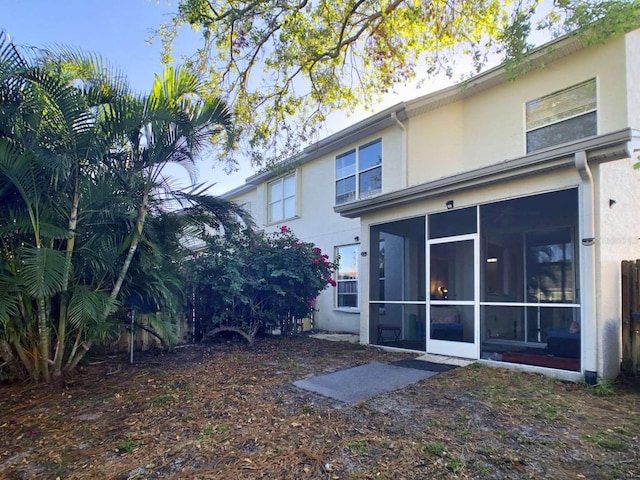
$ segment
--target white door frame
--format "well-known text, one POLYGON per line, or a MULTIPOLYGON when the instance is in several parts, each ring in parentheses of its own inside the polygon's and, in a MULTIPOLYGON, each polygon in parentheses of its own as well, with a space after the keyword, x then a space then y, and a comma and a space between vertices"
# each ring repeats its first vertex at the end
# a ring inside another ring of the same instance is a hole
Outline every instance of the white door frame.
POLYGON ((451 356, 478 360, 480 353, 480 268, 479 261, 480 257, 479 234, 475 233, 434 239, 426 241, 426 261, 427 265, 426 274, 426 285, 430 285, 431 271, 431 260, 430 255, 431 245, 460 242, 469 240, 473 241, 474 258, 473 262, 474 276, 473 299, 464 301, 450 300, 431 300, 430 291, 427 291, 426 325, 427 345, 427 353, 451 356), (474 342, 461 342, 431 339, 431 305, 458 306, 473 306, 474 322, 474 342))

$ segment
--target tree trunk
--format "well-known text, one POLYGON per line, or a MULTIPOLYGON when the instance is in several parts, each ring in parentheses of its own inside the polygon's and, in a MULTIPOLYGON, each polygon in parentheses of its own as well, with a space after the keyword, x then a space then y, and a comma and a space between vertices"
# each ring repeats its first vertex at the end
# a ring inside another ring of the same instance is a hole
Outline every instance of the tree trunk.
POLYGON ((11 344, 18 355, 19 358, 22 365, 28 374, 31 378, 35 378, 35 374, 36 370, 35 365, 35 361, 25 350, 18 340, 14 340, 11 344))
POLYGON ((46 313, 46 305, 44 297, 39 297, 37 300, 38 316, 38 337, 37 358, 38 370, 39 370, 36 381, 48 381, 50 378, 49 368, 50 344, 50 330, 46 313))
MULTIPOLYGON (((149 199, 149 193, 146 187, 145 189, 141 205, 138 212, 138 216, 128 252, 117 279, 111 291, 110 298, 114 304, 119 293, 140 241, 145 222, 149 199)), ((108 306, 103 315, 103 321, 111 312, 107 311, 108 306)))
POLYGON ((239 334, 244 337, 251 346, 254 342, 256 333, 257 333, 257 328, 249 330, 249 333, 238 327, 230 326, 220 326, 211 331, 206 334, 207 337, 213 337, 219 333, 224 332, 230 332, 239 334))
MULTIPOLYGON (((149 199, 149 192, 147 187, 144 192, 142 201, 138 212, 138 216, 128 252, 115 283, 110 294, 110 298, 111 302, 105 308, 99 321, 105 321, 111 312, 110 305, 114 305, 128 271, 140 241, 145 222, 149 199)), ((73 370, 89 350, 91 346, 91 342, 81 342, 82 350, 76 350, 70 357, 65 370, 69 371, 73 370)))
POLYGON ((68 228, 70 236, 67 241, 66 250, 67 267, 64 273, 60 298, 60 309, 58 323, 57 340, 53 364, 53 377, 61 376, 62 364, 65 351, 67 319, 67 311, 69 299, 68 292, 68 288, 71 266, 71 262, 75 245, 77 224, 78 212, 80 199, 79 176, 77 171, 74 186, 75 191, 69 221, 68 228))
POLYGON ((83 348, 73 357, 65 370, 72 371, 82 359, 89 350, 92 344, 88 342, 83 342, 79 345, 83 348))
POLYGON ((67 360, 64 370, 69 370, 71 365, 75 358, 77 353, 77 351, 81 343, 82 335, 82 330, 78 329, 74 343, 74 344, 67 360))

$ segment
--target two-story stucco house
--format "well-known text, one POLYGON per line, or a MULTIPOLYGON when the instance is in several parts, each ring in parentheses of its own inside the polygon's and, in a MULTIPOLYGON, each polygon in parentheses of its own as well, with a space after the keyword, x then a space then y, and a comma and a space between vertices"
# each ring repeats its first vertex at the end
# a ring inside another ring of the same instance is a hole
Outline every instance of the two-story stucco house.
POLYGON ((290 170, 258 174, 225 196, 248 205, 257 222, 267 229, 286 224, 300 237, 341 258, 336 287, 318 298, 316 326, 325 330, 359 332, 362 343, 461 357, 539 371, 574 380, 613 377, 619 372, 621 335, 620 260, 640 258, 640 173, 633 168, 640 146, 640 33, 639 29, 599 45, 585 46, 576 38, 564 38, 541 47, 530 57, 531 69, 511 80, 500 66, 455 86, 394 106, 306 148, 290 170))

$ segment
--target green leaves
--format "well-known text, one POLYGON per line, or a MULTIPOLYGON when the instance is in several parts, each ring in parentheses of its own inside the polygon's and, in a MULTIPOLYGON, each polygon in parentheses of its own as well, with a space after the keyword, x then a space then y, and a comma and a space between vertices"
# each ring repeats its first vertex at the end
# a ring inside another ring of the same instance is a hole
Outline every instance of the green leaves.
POLYGON ((61 291, 63 284, 63 280, 65 271, 69 266, 68 262, 64 254, 60 251, 44 247, 32 247, 22 249, 20 253, 20 262, 21 264, 20 275, 22 281, 28 294, 36 298, 48 297, 61 291))
POLYGON ((100 317, 105 308, 113 312, 116 306, 113 302, 111 302, 107 293, 100 291, 92 290, 84 286, 79 285, 74 288, 68 307, 68 318, 71 326, 76 327, 86 326, 87 323, 100 317))
POLYGON ((16 278, 14 277, 3 275, 0 270, 0 297, 2 300, 0 303, 0 324, 5 324, 9 321, 11 317, 15 317, 19 315, 20 288, 16 278))
POLYGON ((205 330, 220 325, 231 326, 243 329, 248 336, 262 326, 269 329, 279 327, 285 329, 284 325, 292 318, 303 319, 313 311, 313 301, 326 286, 336 284, 332 278, 336 265, 328 260, 329 257, 312 244, 300 241, 288 227, 282 227, 278 233, 266 234, 253 232, 233 231, 224 236, 213 236, 208 243, 207 254, 183 262, 184 274, 188 301, 192 302, 198 317, 198 321, 205 330))
POLYGON ((567 0, 552 2, 533 0, 388 0, 380 1, 342 0, 296 1, 268 0, 179 0, 177 13, 170 23, 161 26, 158 31, 169 56, 172 43, 185 24, 201 34, 202 40, 198 50, 186 59, 195 71, 208 74, 211 91, 233 104, 238 129, 240 151, 259 165, 279 161, 298 152, 313 139, 329 114, 337 110, 349 112, 358 106, 368 108, 399 86, 423 83, 437 73, 453 74, 453 64, 470 63, 470 68, 460 74, 476 73, 497 55, 520 62, 533 43, 530 36, 536 29, 554 30, 558 34, 568 30, 589 31, 600 40, 638 26, 638 2, 631 0, 567 0), (590 28, 594 21, 601 21, 596 28, 590 28))
MULTIPOLYGON (((48 380, 50 371, 59 375, 63 369, 73 369, 93 342, 120 335, 119 298, 137 294, 151 310, 161 307, 167 315, 156 325, 170 338, 176 337, 172 327, 182 294, 176 262, 184 255, 179 239, 190 215, 166 214, 162 202, 175 197, 162 172, 166 162, 177 162, 188 167, 217 134, 233 131, 232 116, 223 101, 209 94, 199 76, 183 68, 170 68, 157 78, 149 95, 133 96, 124 80, 97 56, 60 48, 49 51, 31 49, 29 57, 11 43, 4 33, 0 37, 0 341, 10 336, 34 355, 19 358, 34 380, 48 380)), ((207 217, 202 213, 200 226, 210 221, 214 226, 233 223, 228 221, 238 209, 221 202, 207 201, 217 209, 207 217)), ((195 206, 204 196, 194 193, 182 197, 195 206)))

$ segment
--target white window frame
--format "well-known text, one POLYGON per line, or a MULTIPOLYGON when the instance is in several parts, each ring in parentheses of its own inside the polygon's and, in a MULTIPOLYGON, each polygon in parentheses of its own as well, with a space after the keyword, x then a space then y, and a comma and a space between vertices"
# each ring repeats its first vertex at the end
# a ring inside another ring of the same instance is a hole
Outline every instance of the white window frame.
MULTIPOLYGON (((530 149, 529 144, 529 134, 536 131, 555 125, 559 125, 571 120, 596 113, 596 132, 593 133, 597 135, 597 117, 598 105, 597 82, 596 77, 585 81, 555 92, 529 101, 525 103, 525 146, 527 154, 557 145, 565 142, 560 142, 550 143, 534 149, 530 149), (552 111, 552 114, 545 119, 531 119, 529 114, 531 106, 547 101, 553 101, 558 104, 562 105, 563 96, 582 88, 593 88, 593 99, 582 104, 571 105, 570 109, 566 111, 552 111)), ((569 139, 566 141, 576 140, 578 139, 569 139)))
POLYGON ((359 243, 354 243, 352 244, 347 244, 334 247, 334 259, 340 259, 340 250, 342 249, 355 247, 355 257, 354 261, 355 273, 355 278, 341 278, 342 267, 339 265, 335 272, 335 279, 337 284, 335 290, 335 308, 340 310, 353 311, 359 311, 359 304, 360 300, 359 291, 359 243), (340 295, 350 295, 355 296, 355 306, 340 306, 340 295), (340 293, 340 284, 346 284, 350 283, 354 284, 355 293, 340 293))
POLYGON ((297 181, 297 173, 293 171, 293 173, 283 176, 273 181, 267 183, 267 203, 267 223, 271 224, 297 217, 298 204, 297 206, 297 192, 298 188, 297 181), (293 178, 294 191, 292 195, 285 195, 285 180, 293 178), (292 215, 285 215, 285 201, 293 199, 294 207, 294 211, 292 215), (281 196, 276 199, 273 198, 272 193, 272 188, 278 184, 281 186, 281 196), (280 202, 279 216, 276 217, 272 216, 272 206, 280 202))
POLYGON ((382 177, 380 183, 380 188, 368 193, 364 192, 360 192, 360 179, 361 175, 379 168, 382 176, 382 159, 381 157, 380 163, 372 166, 361 169, 360 166, 360 151, 363 149, 376 144, 380 144, 380 152, 382 158, 382 137, 376 139, 336 156, 335 189, 335 195, 334 199, 336 204, 341 204, 360 199, 382 192, 382 177), (348 179, 354 177, 355 181, 355 185, 352 198, 338 202, 338 189, 337 191, 338 182, 348 179), (352 154, 354 154, 355 158, 355 167, 353 172, 339 177, 337 169, 337 163, 339 159, 352 154))

